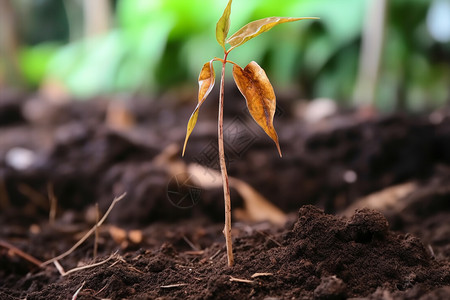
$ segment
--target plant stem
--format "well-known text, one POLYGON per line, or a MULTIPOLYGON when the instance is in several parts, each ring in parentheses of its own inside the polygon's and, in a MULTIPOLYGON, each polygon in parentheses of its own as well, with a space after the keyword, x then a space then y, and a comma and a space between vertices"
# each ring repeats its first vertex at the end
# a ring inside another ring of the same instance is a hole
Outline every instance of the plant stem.
POLYGON ((229 183, 226 166, 224 150, 223 133, 223 119, 224 97, 224 82, 225 68, 227 60, 228 52, 225 52, 222 67, 220 90, 219 102, 218 123, 218 141, 219 159, 222 178, 222 182, 224 194, 225 214, 225 223, 223 231, 225 237, 226 243, 228 263, 229 267, 233 266, 234 260, 232 248, 231 229, 231 203, 230 196, 229 183))

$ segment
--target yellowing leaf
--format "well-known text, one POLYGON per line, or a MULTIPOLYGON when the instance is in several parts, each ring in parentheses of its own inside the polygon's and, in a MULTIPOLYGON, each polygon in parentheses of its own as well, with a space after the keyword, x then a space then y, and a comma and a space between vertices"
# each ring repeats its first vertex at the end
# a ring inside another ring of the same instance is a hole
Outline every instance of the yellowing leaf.
POLYGON ((190 135, 195 127, 198 117, 199 108, 206 99, 213 87, 215 82, 215 75, 213 65, 214 59, 204 64, 201 71, 198 79, 199 85, 198 99, 198 103, 191 116, 188 122, 187 131, 182 154, 184 156, 185 149, 190 135))
POLYGON ((231 46, 230 50, 239 46, 243 44, 249 40, 269 30, 275 26, 282 23, 290 22, 307 19, 317 19, 319 18, 311 17, 298 18, 288 17, 270 17, 251 22, 244 26, 235 33, 229 38, 225 41, 231 46))
POLYGON ((216 38, 218 42, 224 49, 225 51, 225 40, 228 34, 230 24, 229 20, 231 11, 231 6, 232 0, 229 0, 229 1, 223 13, 223 14, 219 20, 216 25, 216 38))
POLYGON ((246 100, 249 111, 253 118, 257 123, 276 144, 280 156, 282 156, 278 140, 278 137, 273 125, 273 119, 276 108, 276 97, 272 86, 265 72, 256 62, 252 61, 243 70, 239 65, 234 65, 233 70, 233 77, 238 88, 246 100))

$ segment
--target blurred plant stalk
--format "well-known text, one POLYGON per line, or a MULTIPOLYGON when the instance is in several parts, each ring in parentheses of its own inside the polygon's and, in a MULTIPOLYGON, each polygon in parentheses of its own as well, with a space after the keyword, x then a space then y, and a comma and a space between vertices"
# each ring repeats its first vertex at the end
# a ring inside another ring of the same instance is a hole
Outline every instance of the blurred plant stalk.
POLYGON ((111 5, 109 0, 96 0, 94 1, 90 0, 83 0, 84 20, 85 37, 91 37, 107 33, 110 29, 112 22, 112 10, 111 5))
POLYGON ((368 6, 366 13, 366 22, 363 30, 358 73, 354 93, 354 103, 360 107, 374 107, 375 103, 375 96, 380 70, 381 58, 385 40, 386 17, 387 11, 387 0, 373 0, 368 6))
POLYGON ((17 15, 10 0, 0 0, 0 88, 2 85, 9 86, 20 86, 22 82, 22 78, 17 54, 19 47, 19 36, 17 30, 17 15), (5 74, 3 79, 2 77, 2 68, 5 74))

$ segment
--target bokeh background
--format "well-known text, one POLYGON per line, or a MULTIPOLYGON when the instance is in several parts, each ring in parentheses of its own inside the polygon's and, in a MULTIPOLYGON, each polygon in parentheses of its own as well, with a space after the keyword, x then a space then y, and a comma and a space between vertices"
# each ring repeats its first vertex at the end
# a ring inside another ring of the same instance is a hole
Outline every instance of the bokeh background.
MULTIPOLYGON (((230 59, 244 66, 252 60, 257 61, 267 72, 277 90, 288 90, 301 99, 330 98, 345 106, 360 105, 373 105, 384 111, 403 109, 416 111, 438 107, 450 101, 450 0, 262 0, 235 0, 232 7, 230 35, 249 21, 270 16, 320 16, 320 21, 304 21, 281 25, 231 52, 230 59)), ((222 57, 221 48, 215 40, 215 25, 228 1, 205 0, 0 0, 0 88, 14 88, 38 91, 44 94, 75 99, 87 99, 100 95, 128 95, 141 94, 153 97, 168 90, 179 91, 197 88, 196 80, 200 67, 214 56, 222 57)))

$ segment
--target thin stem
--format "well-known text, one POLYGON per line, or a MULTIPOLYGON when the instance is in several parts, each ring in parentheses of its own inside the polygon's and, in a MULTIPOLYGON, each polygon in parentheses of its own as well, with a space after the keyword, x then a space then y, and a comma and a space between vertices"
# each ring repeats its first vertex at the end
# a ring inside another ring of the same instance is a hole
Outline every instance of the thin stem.
POLYGON ((227 60, 228 52, 225 52, 222 67, 220 90, 219 102, 218 125, 218 142, 219 158, 220 166, 222 177, 222 181, 224 194, 225 214, 225 225, 223 231, 225 237, 226 243, 228 263, 229 267, 233 266, 234 260, 232 248, 231 231, 231 203, 230 196, 229 183, 226 166, 224 150, 223 133, 223 119, 224 97, 224 82, 225 68, 227 60))
MULTIPOLYGON (((223 59, 215 57, 213 60, 214 61, 219 61, 223 63, 224 61, 223 59)), ((238 64, 230 60, 227 60, 226 63, 230 63, 234 65, 239 66, 238 64)))
POLYGON ((41 267, 42 263, 41 261, 24 252, 18 248, 11 244, 3 240, 0 240, 0 247, 1 247, 5 248, 26 260, 30 262, 39 267, 41 267))

